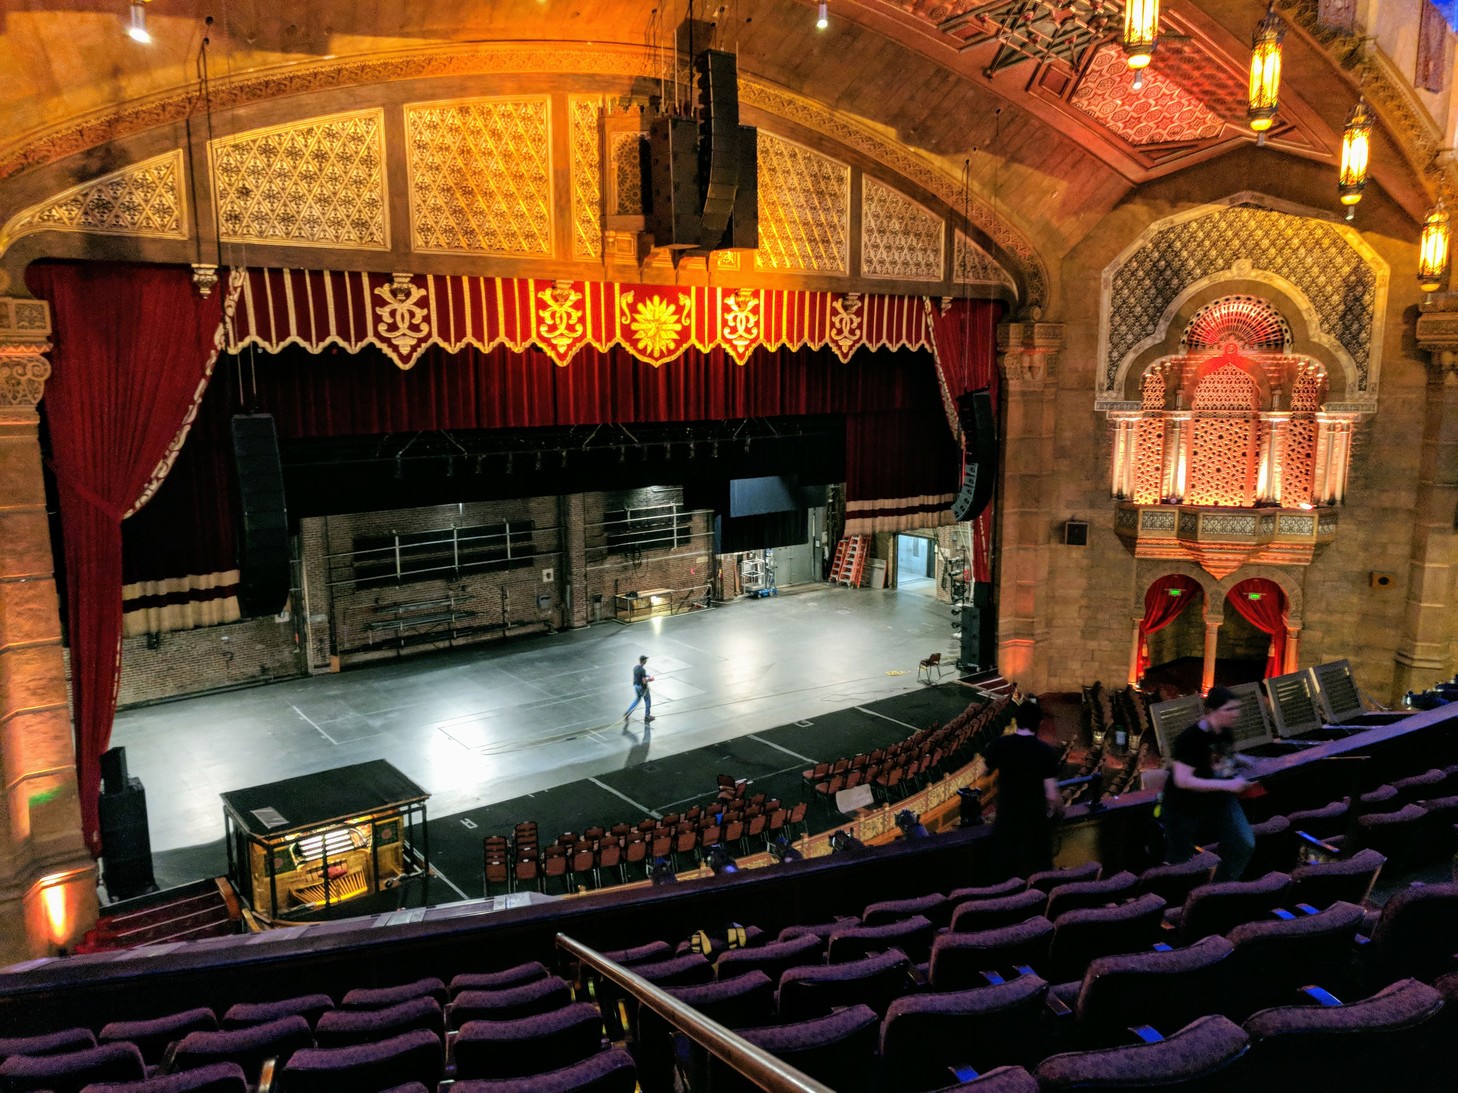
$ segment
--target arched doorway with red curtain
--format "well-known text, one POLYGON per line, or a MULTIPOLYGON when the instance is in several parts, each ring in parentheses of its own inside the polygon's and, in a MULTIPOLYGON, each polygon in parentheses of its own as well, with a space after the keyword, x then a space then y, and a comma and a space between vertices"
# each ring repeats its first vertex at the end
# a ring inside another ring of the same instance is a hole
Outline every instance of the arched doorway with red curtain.
POLYGON ((1151 582, 1145 592, 1143 615, 1135 621, 1134 646, 1131 653, 1130 680, 1157 694, 1172 697, 1198 689, 1203 653, 1204 590, 1197 578, 1184 574, 1165 574, 1151 582))
POLYGON ((1270 579, 1257 577, 1243 580, 1232 586, 1226 596, 1227 609, 1217 645, 1216 682, 1227 684, 1253 681, 1282 674, 1285 657, 1289 603, 1283 588, 1270 579))

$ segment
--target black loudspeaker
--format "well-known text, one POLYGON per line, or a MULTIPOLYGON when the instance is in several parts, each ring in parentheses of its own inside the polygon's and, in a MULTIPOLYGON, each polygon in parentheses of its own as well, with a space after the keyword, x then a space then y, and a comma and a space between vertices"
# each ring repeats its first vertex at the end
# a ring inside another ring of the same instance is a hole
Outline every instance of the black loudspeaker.
POLYGON ((240 577, 238 597, 241 614, 248 618, 276 614, 284 608, 290 589, 290 551, 283 479, 274 420, 271 415, 236 415, 231 422, 241 515, 238 539, 240 577))
POLYGON ((961 631, 960 664, 965 668, 976 667, 983 670, 996 668, 996 624, 995 615, 991 607, 991 587, 986 584, 978 584, 973 587, 973 597, 971 602, 962 606, 960 615, 961 631))
POLYGON ((987 506, 991 499, 995 479, 997 442, 995 421, 989 392, 984 389, 962 397, 957 404, 964 437, 964 477, 961 489, 950 510, 957 521, 974 520, 987 506))
POLYGON ((661 116, 653 119, 649 136, 650 179, 651 201, 647 221, 656 247, 699 246, 702 230, 701 213, 702 207, 697 174, 698 125, 691 119, 661 116))
POLYGON ((724 236, 735 207, 741 160, 739 149, 741 130, 739 123, 736 59, 733 54, 708 49, 697 58, 695 64, 698 74, 700 116, 699 177, 703 185, 702 242, 706 247, 715 247, 724 236))
POLYGON ((102 780, 102 793, 113 794, 124 791, 128 783, 128 772, 125 747, 114 747, 102 753, 99 758, 100 769, 102 780))
POLYGON ((151 852, 145 793, 139 778, 128 778, 120 792, 106 792, 99 797, 99 816, 102 845, 102 872, 108 893, 113 900, 125 900, 156 890, 151 852))

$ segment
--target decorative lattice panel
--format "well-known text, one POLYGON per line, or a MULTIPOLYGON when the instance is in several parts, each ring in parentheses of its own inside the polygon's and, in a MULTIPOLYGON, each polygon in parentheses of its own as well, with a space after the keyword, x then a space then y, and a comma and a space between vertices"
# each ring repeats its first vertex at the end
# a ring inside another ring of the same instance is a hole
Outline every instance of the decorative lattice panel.
POLYGON ((611 170, 614 181, 615 206, 612 211, 616 215, 641 215, 645 212, 642 188, 642 149, 645 139, 640 133, 612 133, 609 153, 611 170))
POLYGON ((1254 504, 1257 424, 1254 417, 1232 413, 1206 413, 1194 417, 1190 465, 1184 501, 1194 505, 1242 507, 1254 504))
POLYGON ((1289 280, 1313 304, 1322 332, 1338 341, 1351 357, 1357 373, 1357 391, 1366 391, 1377 294, 1377 275, 1336 226, 1317 220, 1249 206, 1222 208, 1192 219, 1169 224, 1152 233, 1112 276, 1105 383, 1112 390, 1121 364, 1138 343, 1156 334, 1164 311, 1187 286, 1205 277, 1225 272, 1243 258, 1255 269, 1269 271, 1289 280))
POLYGON ((1317 412, 1325 398, 1326 388, 1326 375, 1315 367, 1309 367, 1297 377, 1292 389, 1291 406, 1292 412, 1317 412))
POLYGON ((1294 413, 1289 422, 1281 470, 1281 504, 1286 507, 1311 504, 1313 500, 1316 443, 1318 428, 1315 415, 1307 413, 1294 413))
POLYGON ((1198 97, 1164 75, 1160 64, 1152 65, 1146 73, 1143 89, 1134 91, 1123 51, 1117 44, 1108 44, 1098 50, 1069 100, 1071 105, 1106 126, 1133 145, 1209 139, 1219 135, 1224 126, 1223 120, 1198 97))
POLYGON ((22 235, 44 230, 54 230, 179 239, 187 238, 182 181, 184 174, 182 151, 175 150, 79 185, 19 213, 0 229, 0 253, 22 235))
POLYGON ((344 246, 384 249, 389 245, 386 217, 383 111, 375 109, 247 132, 210 142, 214 198, 222 239, 232 242, 288 243, 293 245, 344 246))
POLYGON ((600 148, 600 126, 601 100, 595 96, 572 96, 569 100, 571 131, 571 167, 573 203, 573 257, 592 259, 600 257, 602 248, 601 198, 603 181, 600 148))
POLYGON ((1195 392, 1192 402, 1193 409, 1197 411, 1257 411, 1260 407, 1260 390, 1253 378, 1236 365, 1227 364, 1215 369, 1201 380, 1195 392))
POLYGON ((1161 367, 1155 367, 1146 372, 1142 382, 1141 405, 1145 411, 1158 411, 1164 409, 1166 396, 1166 379, 1165 370, 1161 367))
POLYGON ((420 250, 546 257, 551 254, 552 198, 549 100, 545 95, 407 106, 405 111, 414 246, 420 250))
POLYGON ((862 272, 866 277, 941 281, 945 254, 944 223, 942 218, 899 192, 871 178, 864 178, 862 190, 862 272))
POLYGON ((1005 270, 980 246, 961 232, 956 232, 955 238, 954 277, 958 283, 1003 285, 1015 291, 1015 283, 1009 273, 1005 270))
POLYGON ((1182 350, 1214 349, 1233 343, 1242 349, 1285 353, 1293 340, 1290 327, 1282 315, 1266 300, 1252 295, 1229 295, 1216 300, 1199 309, 1191 318, 1181 336, 1180 345, 1182 350))
POLYGON ((759 246, 755 259, 756 270, 789 270, 809 272, 849 273, 849 166, 761 130, 758 141, 759 215, 759 246))
POLYGON ((1162 500, 1162 476, 1164 453, 1165 431, 1162 415, 1147 416, 1139 421, 1135 429, 1135 454, 1136 458, 1132 499, 1141 504, 1154 504, 1162 500))

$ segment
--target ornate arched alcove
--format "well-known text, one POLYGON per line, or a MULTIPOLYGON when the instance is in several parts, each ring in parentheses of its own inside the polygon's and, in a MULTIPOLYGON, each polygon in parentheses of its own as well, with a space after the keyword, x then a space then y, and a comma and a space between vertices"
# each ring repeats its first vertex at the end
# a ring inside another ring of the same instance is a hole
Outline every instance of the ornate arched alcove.
POLYGON ((1172 218, 1151 227, 1104 272, 1098 407, 1108 413, 1112 429, 1111 494, 1119 506, 1115 529, 1137 557, 1192 561, 1220 580, 1248 563, 1306 565, 1337 534, 1336 509, 1345 497, 1355 426, 1375 408, 1380 341, 1373 336, 1385 308, 1387 267, 1361 240, 1329 222, 1259 205, 1252 194, 1172 218))

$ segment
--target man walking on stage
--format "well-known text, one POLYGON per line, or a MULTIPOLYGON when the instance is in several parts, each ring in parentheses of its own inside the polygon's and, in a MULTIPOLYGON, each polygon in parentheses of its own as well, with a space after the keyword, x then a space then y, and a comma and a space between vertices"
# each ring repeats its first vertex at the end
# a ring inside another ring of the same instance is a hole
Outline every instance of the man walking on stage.
POLYGON ((649 685, 655 678, 647 674, 646 669, 647 655, 641 655, 632 672, 632 681, 635 694, 635 698, 623 715, 624 728, 634 710, 641 701, 645 711, 643 720, 645 725, 655 720, 651 712, 651 695, 649 685))

